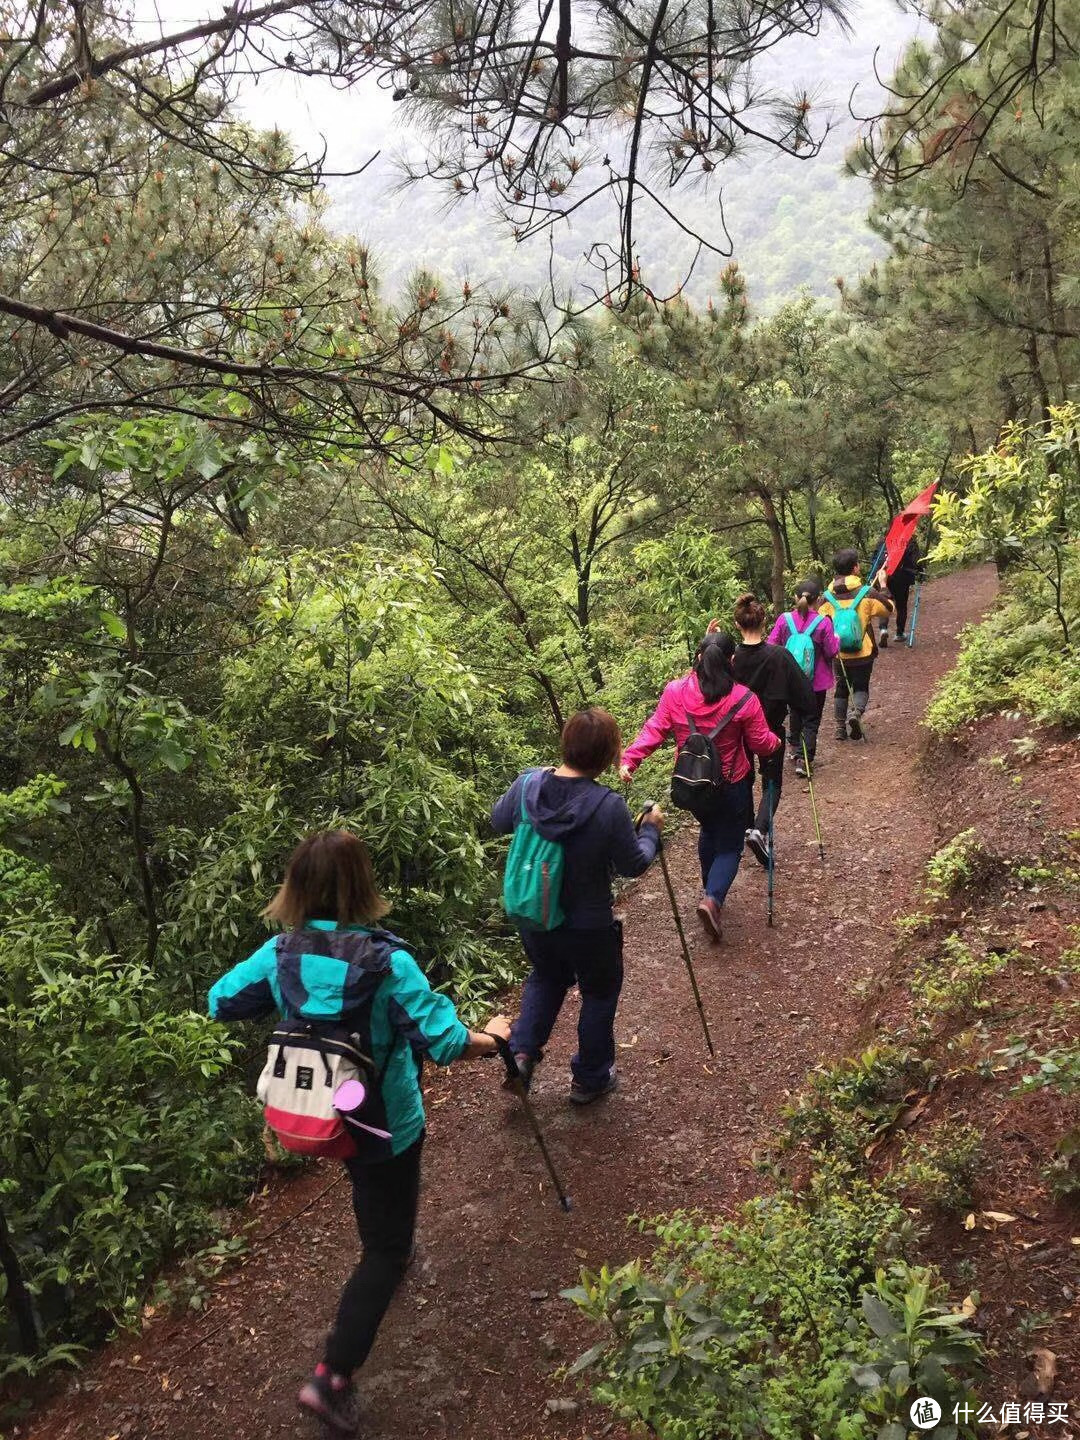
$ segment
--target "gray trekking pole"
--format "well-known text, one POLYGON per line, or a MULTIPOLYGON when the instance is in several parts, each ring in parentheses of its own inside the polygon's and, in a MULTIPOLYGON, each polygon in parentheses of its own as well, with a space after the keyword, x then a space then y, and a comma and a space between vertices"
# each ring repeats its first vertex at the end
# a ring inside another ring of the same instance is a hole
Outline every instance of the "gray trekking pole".
POLYGON ((804 736, 801 737, 804 761, 809 787, 810 797, 816 837, 821 861, 824 862, 825 858, 820 822, 817 807, 812 775, 812 769, 804 736))
POLYGON ((509 1042, 494 1035, 499 1055, 503 1061, 512 1090, 518 1097, 546 1166, 561 1207, 568 1214, 572 1208, 572 1201, 564 1189, 551 1157, 525 1085, 509 1042))
MULTIPOLYGON (((662 834, 658 831, 657 835, 658 847, 657 852, 672 911, 673 916, 692 990, 710 1057, 715 1058, 715 1050, 711 1037, 688 945, 667 863, 662 834)), ((636 824, 639 828, 645 815, 656 807, 652 801, 638 818, 636 824)))
POLYGON ((768 846, 767 923, 770 928, 774 925, 774 891, 775 869, 774 836, 774 804, 775 782, 770 778, 766 783, 766 791, 768 799, 768 819, 767 824, 768 846))
POLYGON ((921 598, 922 582, 917 582, 915 590, 915 597, 907 642, 909 647, 913 648, 915 644, 915 636, 921 598))

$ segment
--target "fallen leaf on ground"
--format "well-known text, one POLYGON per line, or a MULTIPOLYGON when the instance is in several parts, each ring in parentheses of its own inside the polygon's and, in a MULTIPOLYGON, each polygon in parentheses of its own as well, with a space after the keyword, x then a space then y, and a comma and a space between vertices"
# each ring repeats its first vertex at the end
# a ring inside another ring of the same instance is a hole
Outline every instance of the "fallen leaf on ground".
POLYGON ((991 1221, 996 1224, 1006 1224, 1014 1222, 1018 1217, 1006 1212, 985 1210, 979 1213, 986 1219, 991 1221))
POLYGON ((924 1112, 930 1100, 930 1095, 924 1095, 900 1116, 898 1123, 900 1128, 907 1129, 914 1125, 924 1112))
POLYGON ((1031 1379, 1034 1395, 1045 1397, 1051 1394, 1056 1380, 1057 1372, 1056 1355, 1050 1350, 1043 1348, 1037 1348, 1031 1352, 1031 1360, 1032 1372, 1031 1379))

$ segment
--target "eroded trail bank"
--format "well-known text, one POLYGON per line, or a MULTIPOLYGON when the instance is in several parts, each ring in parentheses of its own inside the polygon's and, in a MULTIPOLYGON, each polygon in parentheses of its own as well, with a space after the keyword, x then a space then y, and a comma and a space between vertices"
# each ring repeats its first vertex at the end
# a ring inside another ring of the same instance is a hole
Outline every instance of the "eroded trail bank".
MULTIPOLYGON (((617 1026, 621 1088, 609 1101, 580 1112, 564 1103, 574 1006, 561 1022, 535 1086, 535 1105, 575 1203, 569 1218, 554 1203, 532 1143, 494 1067, 475 1064, 428 1076, 429 1139, 421 1220, 421 1257, 390 1313, 361 1384, 363 1434, 379 1439, 452 1435, 464 1440, 620 1434, 603 1412, 570 1408, 549 1413, 545 1400, 581 1397, 552 1374, 589 1342, 587 1329, 558 1295, 585 1265, 626 1258, 638 1243, 625 1217, 692 1205, 727 1214, 759 1187, 750 1159, 788 1095, 814 1063, 852 1048, 861 1013, 855 985, 888 959, 894 942, 890 925, 939 835, 932 803, 915 786, 917 725, 936 680, 954 659, 958 629, 987 609, 996 590, 993 570, 986 568, 939 580, 925 590, 916 650, 889 648, 877 666, 866 745, 835 744, 827 715, 816 785, 826 845, 826 865, 818 862, 806 788, 789 777, 779 818, 776 926, 766 927, 764 873, 748 857, 735 884, 725 945, 716 950, 689 928, 719 1059, 708 1064, 659 872, 649 873, 625 900, 627 981, 617 1026)), ((327 1166, 282 1189, 259 1208, 249 1258, 216 1284, 203 1312, 169 1316, 109 1347, 48 1407, 14 1432, 34 1440, 132 1440, 167 1435, 181 1440, 251 1440, 316 1433, 294 1408, 293 1393, 310 1368, 357 1245, 346 1190, 327 1166)), ((672 849, 671 862, 688 922, 699 892, 694 845, 686 835, 672 849)))

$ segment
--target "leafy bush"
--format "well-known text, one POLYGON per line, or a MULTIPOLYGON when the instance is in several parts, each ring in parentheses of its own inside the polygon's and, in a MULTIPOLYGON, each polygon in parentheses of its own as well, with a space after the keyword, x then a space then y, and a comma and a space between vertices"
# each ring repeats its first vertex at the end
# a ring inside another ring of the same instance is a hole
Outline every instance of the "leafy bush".
MULTIPOLYGON (((1037 1050, 1029 1041, 1016 1041, 1004 1053, 1009 1064, 1036 1064, 1038 1068, 1024 1077, 1015 1089, 1021 1094, 1051 1087, 1067 1097, 1080 1093, 1080 1045, 1073 1043, 1054 1048, 1037 1050)), ((1080 1126, 1071 1126, 1057 1141, 1047 1174, 1052 1188, 1060 1195, 1070 1198, 1080 1195, 1080 1126)))
POLYGON ((257 1109, 238 1084, 225 1082, 236 1044, 202 1014, 174 1010, 148 966, 88 952, 60 918, 9 925, 0 941, 0 965, 8 998, 0 1012, 0 1201, 14 1237, 24 1280, 35 1301, 40 1329, 49 1342, 90 1339, 107 1327, 137 1321, 150 1279, 169 1255, 212 1239, 221 1229, 213 1208, 237 1199, 253 1174, 251 1161, 260 1127, 257 1109))
POLYGON ((752 1440, 800 1440, 809 1435, 827 1435, 838 1440, 886 1439, 920 1393, 939 1398, 947 1413, 962 1400, 978 1358, 978 1343, 943 1306, 940 1288, 926 1271, 912 1269, 898 1258, 912 1231, 904 1209, 865 1182, 823 1165, 806 1192, 752 1200, 735 1223, 714 1226, 681 1212, 651 1226, 661 1244, 647 1267, 639 1259, 616 1269, 587 1273, 567 1297, 614 1333, 579 1359, 573 1371, 594 1371, 596 1396, 626 1418, 642 1422, 662 1440, 710 1440, 719 1434, 752 1440))
POLYGON ((939 952, 916 967, 911 984, 911 991, 919 1018, 929 1026, 937 1019, 947 1019, 961 1016, 971 1010, 986 1009, 989 1003, 983 994, 987 981, 1009 965, 1010 954, 991 951, 978 957, 955 931, 943 940, 939 952))
POLYGON ((985 854, 976 837, 976 831, 970 828, 961 832, 934 853, 926 863, 926 893, 931 899, 944 900, 974 880, 985 862, 985 854))
POLYGON ((859 1166, 870 1142, 894 1123, 903 1109, 906 1096, 914 1082, 925 1077, 928 1064, 906 1049, 894 1045, 870 1046, 863 1054, 817 1069, 796 1104, 787 1112, 785 1144, 803 1143, 827 1149, 829 1154, 859 1166))
MULTIPOLYGON (((956 664, 941 680, 923 721, 932 733, 942 736, 953 734, 966 724, 997 711, 1019 710, 1038 723, 1080 728, 1080 648, 1077 644, 1063 645, 1060 625, 1048 607, 1045 594, 1026 576, 1007 580, 999 603, 983 622, 965 627, 956 664)), ((1064 602, 1074 615, 1080 606, 1080 561, 1074 552, 1065 571, 1064 602)))
POLYGON ((905 1136, 900 1162, 890 1174, 888 1182, 891 1189, 930 1208, 951 1214, 969 1208, 972 1198, 972 1190, 982 1149, 982 1134, 975 1126, 944 1122, 926 1136, 905 1136))

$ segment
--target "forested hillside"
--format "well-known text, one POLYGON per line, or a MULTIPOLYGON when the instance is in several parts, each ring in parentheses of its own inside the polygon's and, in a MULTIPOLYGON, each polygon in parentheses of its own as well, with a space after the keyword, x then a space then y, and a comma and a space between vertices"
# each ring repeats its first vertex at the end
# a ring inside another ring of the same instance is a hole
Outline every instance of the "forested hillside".
MULTIPOLYGON (((642 1422, 663 1439, 902 1440, 920 1396, 960 1411, 985 1380, 1047 1406, 1076 1396, 1074 1285, 1068 1270, 1077 1194, 1076 835, 1068 808, 1080 721, 1080 340, 1077 4, 935 5, 893 75, 886 109, 850 148, 848 182, 804 86, 869 82, 877 11, 841 50, 836 0, 769 6, 678 0, 560 6, 556 35, 533 13, 298 0, 173 21, 48 0, 6 7, 0 79, 0 906, 0 1384, 22 1435, 187 1434, 155 1411, 27 1420, 61 1370, 175 1305, 202 1306, 227 1263, 254 1243, 242 1203, 296 1176, 250 1092, 266 1057, 267 1025, 211 1020, 207 989, 273 932, 264 910, 299 839, 324 828, 363 837, 428 1016, 448 1002, 474 1028, 514 995, 526 967, 500 897, 506 846, 489 825, 491 804, 522 769, 554 759, 568 718, 602 705, 630 737, 745 590, 782 615, 800 579, 833 580, 833 555, 853 547, 864 567, 904 502, 939 485, 921 540, 946 581, 932 661, 917 686, 878 663, 865 748, 859 706, 826 712, 814 792, 791 779, 768 874, 781 886, 819 852, 787 827, 819 802, 834 830, 860 816, 839 864, 823 863, 768 946, 831 1016, 861 988, 884 996, 863 1055, 844 1057, 838 1036, 782 1051, 796 1009, 773 994, 745 861, 726 947, 694 948, 712 966, 710 1006, 728 995, 735 954, 769 1013, 772 1060, 744 1053, 730 1074, 743 1103, 771 1065, 758 1177, 710 1170, 703 1217, 657 1221, 669 1278, 625 1247, 631 1194, 590 1180, 598 1208, 586 1256, 559 1240, 559 1266, 589 1260, 573 1342, 591 1330, 600 1425, 642 1422), (238 104, 262 76, 359 95, 378 82, 410 121, 413 163, 501 216, 431 227, 423 187, 364 217, 302 138, 254 125, 238 104), (1020 1214, 1047 1229, 991 1263, 974 1249, 952 1266, 952 1240, 1014 1223, 1005 1198, 972 1190, 975 1153, 1009 1184, 1002 1114, 1026 1136, 1020 1214), (690 241, 655 222, 656 207, 700 217, 703 178, 730 200, 737 260, 700 259, 701 289, 664 301, 690 241), (520 255, 592 253, 599 304, 555 303, 498 258, 508 226, 531 238, 520 255), (859 949, 838 993, 819 987, 823 926, 870 886, 880 930, 896 885, 895 949, 838 929, 828 944, 859 949), (935 736, 950 834, 907 822, 928 737, 935 736), (839 187, 862 194, 880 260, 870 260, 839 187), (937 1094, 935 1144, 904 1136, 937 1094), (827 273, 845 277, 829 301, 791 289, 827 273), (778 1208, 735 1209, 772 1185, 778 1208), (1007 813, 1012 849, 987 833, 1007 813), (813 1305, 792 1280, 812 1267, 813 1305)), ((454 1278, 468 1299, 496 1291, 524 1333, 513 1216, 490 1204, 483 1273, 454 1278)), ((322 1312, 278 1324, 262 1289, 259 1325, 284 1388, 310 1368, 322 1312)), ((676 1083, 648 1117, 647 1151, 668 1169, 721 1148, 708 1130, 686 1140, 676 1083)), ((627 1115, 642 1084, 665 1086, 673 1045, 646 1054, 618 1033, 627 1115)), ((454 1165, 518 1134, 472 1099, 454 1165)), ((697 1025, 678 952, 661 987, 682 1039, 697 1025)), ((534 1368, 569 1359, 565 1339, 522 1351, 497 1381, 500 1395, 534 1368)), ((267 1434, 267 1414, 235 1394, 221 1434, 267 1434)), ((448 1019, 433 1041, 447 1060, 493 1045, 448 1019)), ((669 755, 647 763, 627 794, 634 805, 667 792, 669 755)), ((688 913, 698 904, 690 835, 670 845, 688 913)), ((538 1196, 522 1143, 499 1182, 538 1196)), ((944 1422, 937 1440, 980 1434, 972 1415, 944 1422)), ((559 1163, 588 1161, 573 1131, 563 1133, 559 1163)), ((889 665, 913 658, 894 628, 889 665)))
MULTIPOLYGON (((849 30, 827 20, 819 37, 793 37, 775 60, 766 57, 759 71, 763 86, 795 82, 806 87, 816 109, 834 127, 820 154, 810 161, 749 144, 744 155, 707 188, 681 196, 679 211, 693 231, 734 258, 747 276, 755 306, 771 310, 803 285, 819 296, 834 296, 836 277, 856 277, 885 251, 867 223, 868 186, 845 173, 845 153, 865 119, 880 109, 882 86, 918 25, 917 17, 891 0, 861 0, 849 9, 849 30)), ((242 90, 243 108, 259 123, 286 123, 299 140, 317 150, 324 141, 335 170, 375 160, 361 176, 328 181, 329 224, 370 244, 387 288, 395 292, 420 265, 450 276, 516 288, 546 284, 552 253, 545 241, 516 244, 482 198, 461 197, 433 181, 401 191, 399 157, 416 151, 417 137, 385 94, 371 89, 363 98, 279 80, 272 86, 242 90)), ((658 295, 674 294, 690 275, 684 294, 700 305, 717 293, 725 258, 705 251, 694 266, 696 245, 669 216, 654 208, 637 250, 658 295)), ((565 283, 589 278, 585 257, 602 220, 603 206, 595 203, 551 235, 558 279, 565 283)))

